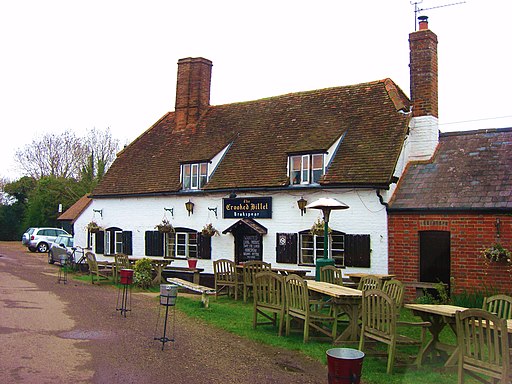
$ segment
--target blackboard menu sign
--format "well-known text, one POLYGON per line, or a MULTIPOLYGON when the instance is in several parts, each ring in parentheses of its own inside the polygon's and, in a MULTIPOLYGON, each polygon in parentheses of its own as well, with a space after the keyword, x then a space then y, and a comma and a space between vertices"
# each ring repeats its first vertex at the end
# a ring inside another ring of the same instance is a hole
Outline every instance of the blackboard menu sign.
POLYGON ((272 197, 247 197, 245 198, 227 198, 223 199, 223 218, 229 218, 239 219, 244 218, 272 218, 272 197))
POLYGON ((257 235, 243 235, 242 254, 242 258, 244 261, 257 260, 262 260, 261 247, 261 236, 257 235))

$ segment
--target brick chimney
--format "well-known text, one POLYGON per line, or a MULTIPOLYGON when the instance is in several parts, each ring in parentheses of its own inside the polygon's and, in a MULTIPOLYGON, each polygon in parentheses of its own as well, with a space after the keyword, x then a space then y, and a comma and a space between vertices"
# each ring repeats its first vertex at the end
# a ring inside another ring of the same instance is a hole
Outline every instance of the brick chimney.
POLYGON ((433 32, 428 29, 428 18, 425 16, 420 16, 419 31, 414 32, 409 35, 410 49, 410 82, 411 98, 413 105, 413 116, 422 116, 429 115, 438 117, 438 71, 437 48, 437 37, 433 32))
POLYGON ((411 160, 429 160, 437 147, 439 134, 438 123, 438 81, 437 36, 432 31, 428 29, 428 17, 424 16, 419 16, 419 30, 409 34, 410 52, 410 89, 412 105, 412 117, 410 125, 411 155, 411 160))
POLYGON ((195 125, 198 121, 203 113, 208 109, 210 102, 210 93, 212 61, 202 58, 185 58, 178 61, 178 69, 176 93, 175 113, 177 130, 182 130, 191 125, 195 125))

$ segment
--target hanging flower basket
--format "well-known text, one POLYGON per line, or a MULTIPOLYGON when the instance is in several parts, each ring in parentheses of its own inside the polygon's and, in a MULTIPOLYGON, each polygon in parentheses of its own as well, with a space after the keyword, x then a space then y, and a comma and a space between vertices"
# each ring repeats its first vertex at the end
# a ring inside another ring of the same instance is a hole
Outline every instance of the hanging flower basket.
POLYGON ((96 233, 100 232, 102 228, 94 221, 90 221, 92 222, 88 223, 86 227, 89 232, 92 233, 96 233))
POLYGON ((216 235, 220 235, 220 232, 215 228, 213 226, 210 222, 209 224, 205 225, 200 233, 204 236, 208 237, 212 237, 216 235))
MULTIPOLYGON (((323 236, 324 234, 324 224, 325 226, 324 220, 318 219, 317 220, 313 225, 310 230, 311 235, 323 236)), ((328 233, 329 235, 332 231, 329 227, 328 229, 328 233)))
POLYGON ((494 243, 491 247, 487 248, 482 251, 482 255, 487 262, 500 262, 510 264, 512 255, 511 251, 505 248, 499 243, 494 243))
POLYGON ((162 222, 155 226, 155 227, 159 232, 164 233, 170 233, 174 232, 174 228, 167 219, 163 219, 162 222))

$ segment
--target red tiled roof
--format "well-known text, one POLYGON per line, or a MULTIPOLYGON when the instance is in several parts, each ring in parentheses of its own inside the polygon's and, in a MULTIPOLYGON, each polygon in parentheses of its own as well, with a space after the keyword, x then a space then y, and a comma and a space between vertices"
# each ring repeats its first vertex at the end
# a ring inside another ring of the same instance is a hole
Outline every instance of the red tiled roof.
POLYGON ((497 210, 512 211, 512 129, 500 129, 444 133, 440 135, 439 145, 432 162, 411 164, 402 177, 390 205, 390 210, 436 209, 441 210, 497 210))
POLYGON ((57 220, 62 221, 69 221, 74 222, 79 216, 87 207, 92 201, 92 199, 88 197, 88 194, 82 197, 63 213, 59 216, 57 220))
POLYGON ((378 185, 385 186, 389 185, 407 131, 409 116, 397 110, 409 110, 409 101, 402 91, 389 79, 381 81, 284 95, 254 101, 215 106, 210 106, 196 126, 178 132, 174 127, 174 112, 168 113, 121 152, 116 160, 93 193, 94 197, 120 195, 174 193, 180 191, 180 164, 184 162, 197 162, 211 159, 229 144, 228 150, 204 189, 209 190, 264 188, 280 188, 288 186, 287 164, 288 154, 315 151, 325 151, 343 135, 343 140, 322 182, 327 185, 378 185))

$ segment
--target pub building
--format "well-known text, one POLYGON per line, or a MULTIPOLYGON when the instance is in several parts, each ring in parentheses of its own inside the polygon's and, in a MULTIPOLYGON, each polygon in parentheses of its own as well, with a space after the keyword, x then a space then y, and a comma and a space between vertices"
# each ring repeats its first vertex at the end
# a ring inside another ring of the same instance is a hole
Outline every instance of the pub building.
POLYGON ((307 276, 314 276, 316 260, 323 257, 324 239, 322 231, 312 231, 312 226, 322 226, 322 212, 304 206, 321 198, 334 198, 347 205, 348 209, 332 212, 329 220, 328 253, 338 267, 345 267, 344 272, 388 273, 388 220, 387 205, 407 164, 413 161, 430 159, 438 143, 437 92, 437 37, 424 25, 409 35, 410 53, 411 99, 389 78, 362 83, 274 96, 258 100, 220 105, 210 105, 212 62, 204 58, 185 58, 178 61, 175 107, 121 151, 101 182, 87 198, 91 200, 74 221, 75 244, 91 249, 99 259, 112 259, 115 253, 149 257, 162 256, 173 260, 172 265, 186 267, 188 258, 198 258, 197 267, 204 269, 204 274, 213 274, 213 260, 225 258, 241 263, 248 260, 262 260, 276 267, 308 270, 307 276), (161 233, 155 227, 163 221, 169 221, 174 231, 161 233), (93 220, 103 229, 92 234, 86 227, 93 220), (207 226, 217 231, 208 232, 207 226))

